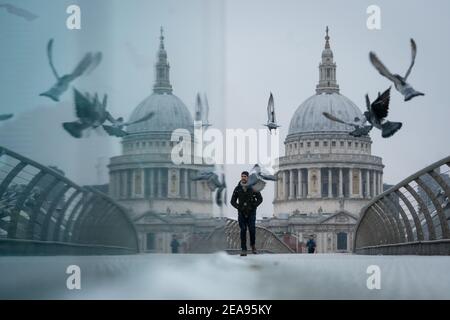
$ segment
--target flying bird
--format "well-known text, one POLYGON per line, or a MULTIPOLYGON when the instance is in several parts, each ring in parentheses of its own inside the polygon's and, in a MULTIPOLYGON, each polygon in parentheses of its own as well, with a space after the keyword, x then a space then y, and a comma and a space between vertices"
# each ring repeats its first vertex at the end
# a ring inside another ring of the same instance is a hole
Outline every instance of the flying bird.
POLYGON ((13 117, 13 114, 1 114, 0 117, 0 121, 4 121, 9 119, 13 117))
POLYGON ((92 97, 87 93, 84 95, 80 93, 77 89, 74 89, 74 95, 76 114, 79 120, 72 122, 64 122, 63 127, 69 134, 76 138, 81 138, 83 131, 90 128, 95 129, 101 126, 110 136, 122 137, 128 134, 123 128, 129 125, 148 120, 155 114, 151 112, 137 121, 129 122, 125 123, 121 117, 116 119, 106 110, 107 102, 107 95, 104 96, 101 102, 96 94, 92 97), (110 125, 104 123, 108 121, 110 125))
POLYGON ((272 130, 276 130, 279 126, 280 127, 276 122, 275 112, 274 105, 274 101, 272 93, 270 93, 270 95, 267 108, 267 115, 268 117, 267 124, 264 124, 264 126, 267 126, 271 134, 272 130))
POLYGON ((395 87, 404 97, 404 101, 408 101, 417 96, 423 96, 424 93, 417 91, 408 83, 406 81, 411 72, 413 66, 415 62, 416 52, 417 54, 417 49, 415 41, 411 37, 410 41, 411 45, 411 50, 412 58, 411 63, 404 77, 397 74, 393 74, 390 72, 376 55, 374 52, 370 52, 369 55, 370 60, 373 65, 378 71, 382 75, 390 80, 394 83, 395 87))
POLYGON ((259 165, 260 164, 255 164, 253 168, 251 169, 246 186, 248 187, 252 187, 253 191, 259 192, 263 190, 266 184, 266 181, 276 181, 278 180, 276 176, 262 169, 259 165))
POLYGON ((327 112, 323 112, 323 115, 330 120, 344 124, 354 127, 354 130, 349 133, 352 136, 356 137, 367 136, 373 127, 372 125, 366 125, 364 124, 368 121, 367 120, 364 116, 361 120, 359 117, 355 117, 354 121, 352 122, 342 120, 327 112))
POLYGON ((366 94, 366 103, 367 111, 364 112, 364 116, 371 125, 380 130, 381 130, 383 138, 387 138, 393 136, 402 126, 402 122, 392 122, 385 119, 388 115, 389 106, 390 98, 390 91, 391 87, 390 87, 381 94, 379 92, 377 99, 371 103, 368 94, 366 94))
POLYGON ((0 4, 0 8, 5 8, 8 13, 21 17, 29 21, 35 20, 38 16, 27 10, 18 7, 8 3, 3 3, 5 4, 0 4))
POLYGON ((86 53, 82 60, 78 64, 72 73, 63 76, 59 76, 54 66, 53 61, 53 57, 52 53, 53 49, 53 39, 50 39, 47 45, 47 53, 50 67, 57 81, 55 85, 47 91, 40 94, 40 96, 45 96, 55 101, 59 101, 59 97, 67 90, 71 82, 72 82, 77 78, 84 74, 88 74, 94 69, 98 66, 102 59, 102 52, 91 53, 91 52, 86 53))
POLYGON ((200 94, 201 93, 197 93, 196 99, 195 114, 195 120, 196 122, 200 122, 202 123, 202 127, 206 128, 210 126, 208 119, 209 111, 209 106, 207 98, 205 93, 202 101, 200 94))
POLYGON ((206 181, 206 183, 211 192, 213 192, 217 190, 215 199, 217 206, 222 207, 225 202, 226 206, 226 189, 225 174, 223 173, 219 174, 214 171, 202 171, 195 177, 191 178, 191 180, 196 181, 206 181))

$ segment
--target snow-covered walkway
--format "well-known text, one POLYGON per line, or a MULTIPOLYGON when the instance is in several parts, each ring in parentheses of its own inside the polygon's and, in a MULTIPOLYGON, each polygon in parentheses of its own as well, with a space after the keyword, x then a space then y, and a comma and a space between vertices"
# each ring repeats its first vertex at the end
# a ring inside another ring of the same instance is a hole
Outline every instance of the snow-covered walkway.
POLYGON ((269 254, 240 257, 220 252, 215 254, 145 254, 130 256, 96 256, 74 257, 65 256, 47 257, 0 257, 0 298, 53 299, 450 299, 450 256, 368 256, 333 254, 269 254), (81 289, 69 290, 66 285, 67 280, 71 275, 66 273, 67 268, 72 265, 80 267, 80 279, 81 289), (380 289, 376 288, 379 283, 380 289))

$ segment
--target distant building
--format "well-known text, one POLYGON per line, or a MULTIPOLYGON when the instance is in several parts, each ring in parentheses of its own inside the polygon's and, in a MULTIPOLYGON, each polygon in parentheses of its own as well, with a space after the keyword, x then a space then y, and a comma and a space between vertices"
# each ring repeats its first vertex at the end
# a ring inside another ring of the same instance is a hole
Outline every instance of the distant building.
POLYGON ((323 112, 328 112, 346 121, 352 121, 363 116, 359 108, 350 100, 341 94, 336 78, 336 64, 333 60, 333 53, 329 44, 328 27, 319 70, 319 82, 316 88, 316 93, 301 104, 295 112, 291 120, 288 134, 285 140, 285 155, 279 159, 278 181, 275 185, 274 218, 264 219, 261 223, 272 231, 291 234, 298 237, 302 243, 312 234, 316 237, 317 253, 351 251, 354 234, 354 227, 362 207, 377 195, 383 192, 383 168, 382 159, 371 154, 371 140, 369 136, 355 137, 348 134, 354 129, 347 125, 332 121, 323 116, 323 112))
POLYGON ((131 125, 127 129, 129 134, 122 139, 122 155, 110 158, 109 171, 110 178, 109 189, 110 196, 129 209, 130 214, 138 229, 141 249, 150 252, 170 252, 170 242, 175 232, 181 244, 180 251, 183 252, 183 248, 189 248, 192 233, 205 233, 204 229, 212 231, 216 225, 217 219, 212 218, 213 206, 211 192, 204 181, 191 181, 201 170, 212 169, 212 165, 195 164, 193 156, 190 164, 173 164, 171 157, 171 150, 177 142, 171 141, 172 132, 177 129, 187 129, 191 134, 189 138, 193 146, 196 142, 193 138, 194 123, 191 113, 183 102, 173 94, 169 74, 170 69, 164 44, 164 38, 161 29, 160 44, 155 68, 156 76, 152 94, 141 102, 132 112, 129 121, 135 121, 153 112, 153 117, 145 121, 131 125))

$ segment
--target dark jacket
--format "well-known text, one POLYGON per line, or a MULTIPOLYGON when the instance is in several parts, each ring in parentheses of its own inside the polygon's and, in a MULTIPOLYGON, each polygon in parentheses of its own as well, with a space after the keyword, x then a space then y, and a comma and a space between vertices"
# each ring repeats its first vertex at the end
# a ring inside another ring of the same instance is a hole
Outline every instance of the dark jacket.
POLYGON ((316 248, 316 244, 314 240, 313 239, 309 239, 306 244, 306 245, 308 248, 309 249, 314 249, 316 248))
POLYGON ((250 186, 245 192, 239 181, 239 183, 235 188, 232 195, 231 200, 231 205, 239 211, 237 212, 247 215, 255 211, 258 206, 263 202, 263 199, 260 192, 255 192, 250 186))

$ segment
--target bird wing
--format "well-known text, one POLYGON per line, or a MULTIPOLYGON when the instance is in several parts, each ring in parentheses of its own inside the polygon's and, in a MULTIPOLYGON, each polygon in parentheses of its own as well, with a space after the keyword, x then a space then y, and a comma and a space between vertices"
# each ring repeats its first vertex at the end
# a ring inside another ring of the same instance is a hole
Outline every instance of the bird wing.
POLYGON ((91 122, 96 118, 96 114, 91 102, 91 101, 75 88, 74 89, 74 97, 76 112, 76 116, 80 119, 84 120, 88 120, 91 122))
POLYGON ((145 121, 153 117, 154 116, 154 112, 149 112, 148 114, 139 119, 135 121, 125 123, 122 125, 126 126, 134 124, 145 121))
POLYGON ((260 179, 258 179, 252 186, 253 191, 258 192, 262 191, 264 188, 266 184, 266 182, 264 180, 260 179))
POLYGON ((409 75, 415 62, 415 59, 417 51, 417 47, 415 42, 414 39, 411 38, 410 40, 411 48, 411 52, 412 58, 411 63, 404 77, 405 81, 409 75))
POLYGON ((85 55, 81 61, 78 64, 71 74, 69 75, 70 79, 70 80, 74 80, 76 78, 80 76, 88 69, 92 62, 93 58, 92 52, 91 54, 90 52, 86 54, 85 55))
POLYGON ((88 75, 99 65, 102 60, 102 53, 100 52, 98 52, 93 55, 93 56, 90 64, 85 71, 85 74, 88 75))
POLYGON ((386 117, 387 117, 389 108, 390 95, 390 91, 391 87, 388 88, 388 89, 384 91, 381 95, 378 96, 376 100, 375 99, 371 105, 371 110, 375 115, 380 120, 386 117))
POLYGON ((3 121, 9 119, 13 117, 13 114, 3 114, 1 115, 0 116, 0 121, 3 121))
POLYGON ((49 40, 47 46, 47 57, 48 55, 49 64, 54 75, 58 80, 60 78, 54 66, 53 61, 53 57, 52 53, 53 49, 53 43, 54 39, 53 38, 49 40))
POLYGON ((207 185, 211 192, 217 189, 220 185, 219 179, 217 175, 218 174, 212 174, 207 181, 207 185))
POLYGON ((369 54, 370 60, 373 65, 378 71, 379 73, 398 85, 401 84, 399 79, 398 79, 390 72, 376 55, 375 53, 371 52, 369 54))
POLYGON ((111 136, 122 137, 127 135, 128 133, 122 130, 121 129, 114 126, 104 125, 102 125, 103 129, 111 136))
POLYGON ((348 122, 342 120, 327 112, 323 112, 322 114, 327 118, 330 120, 344 124, 346 124, 354 127, 358 126, 354 123, 348 122))
POLYGON ((271 92, 270 95, 268 102, 267 110, 268 122, 275 122, 274 104, 273 96, 271 92))
POLYGON ((0 4, 0 7, 5 7, 8 12, 15 15, 22 17, 29 21, 36 19, 38 16, 24 9, 14 6, 10 4, 0 4))
POLYGON ((195 176, 190 179, 190 180, 195 181, 204 180, 208 180, 211 176, 214 173, 207 171, 201 171, 195 176))
POLYGON ((267 174, 262 174, 262 172, 259 176, 263 179, 265 180, 276 181, 278 180, 275 175, 267 174))

